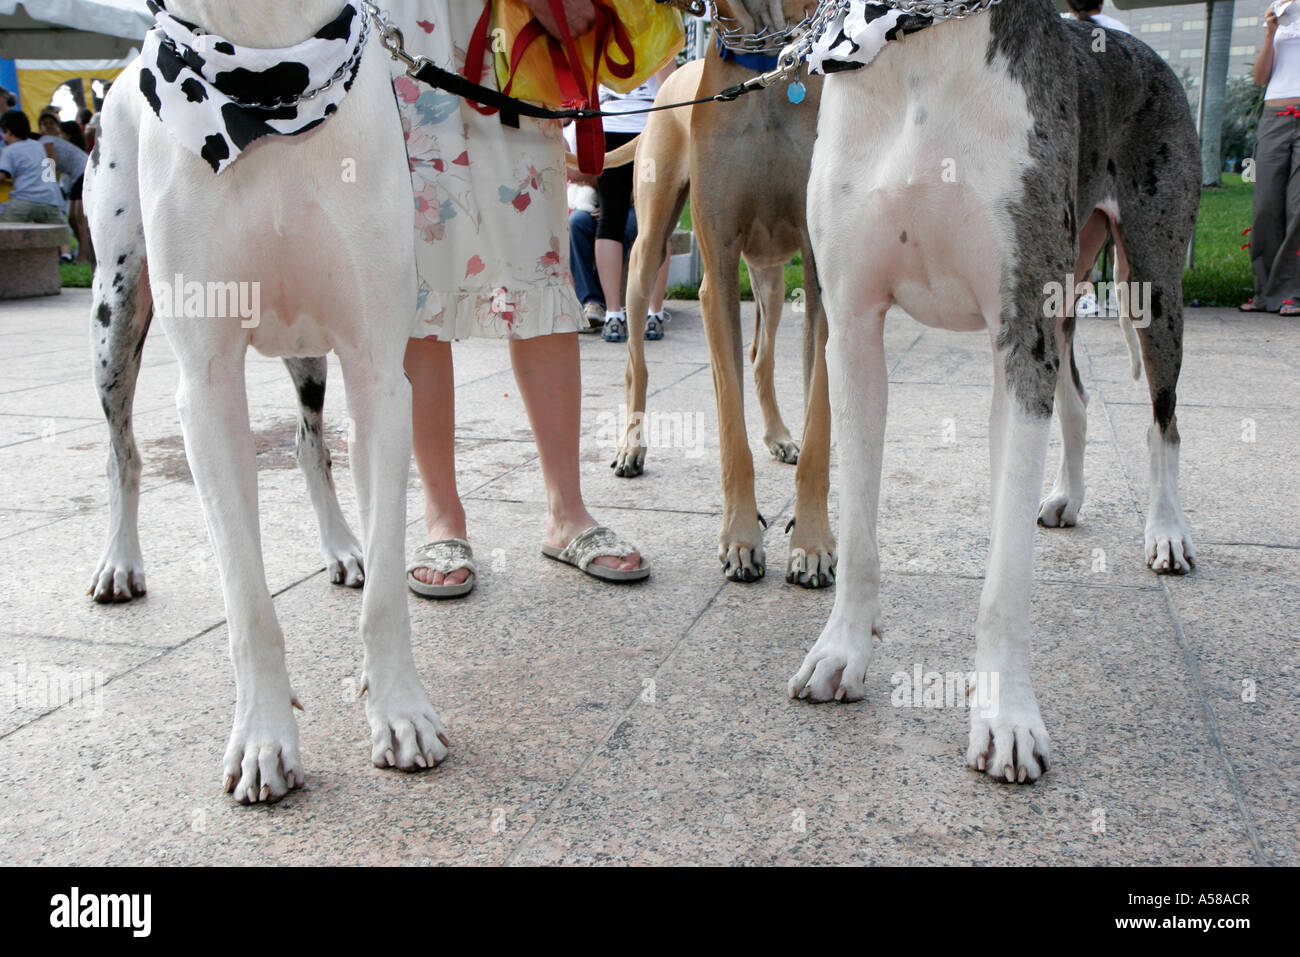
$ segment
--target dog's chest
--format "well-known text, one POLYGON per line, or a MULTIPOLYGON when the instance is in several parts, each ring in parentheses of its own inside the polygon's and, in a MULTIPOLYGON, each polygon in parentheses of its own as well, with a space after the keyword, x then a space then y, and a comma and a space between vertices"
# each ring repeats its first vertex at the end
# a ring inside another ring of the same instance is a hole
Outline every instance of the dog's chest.
POLYGON ((980 329, 986 315, 997 312, 999 285, 1012 234, 1008 208, 1019 198, 1033 121, 1023 86, 1011 77, 1000 57, 989 63, 989 17, 940 24, 891 44, 866 69, 829 77, 824 90, 817 152, 825 150, 831 183, 823 180, 820 189, 838 196, 838 233, 871 253, 878 284, 920 322, 949 328, 980 329))

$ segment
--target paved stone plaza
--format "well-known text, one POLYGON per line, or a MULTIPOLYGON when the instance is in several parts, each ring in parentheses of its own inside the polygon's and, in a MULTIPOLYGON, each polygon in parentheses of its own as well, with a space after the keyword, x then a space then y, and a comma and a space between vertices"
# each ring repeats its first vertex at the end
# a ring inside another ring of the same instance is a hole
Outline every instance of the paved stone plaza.
MULTIPOLYGON (((295 398, 279 360, 249 357, 251 419, 259 454, 263 549, 296 691, 308 710, 298 718, 307 786, 274 807, 239 808, 221 790, 220 766, 235 702, 220 589, 174 406, 178 369, 160 328, 146 343, 134 424, 144 464, 141 527, 149 596, 128 605, 96 606, 85 593, 107 532, 106 430, 89 371, 89 292, 69 290, 57 297, 0 304, 0 526, 8 567, 0 669, 0 863, 82 864, 771 863, 1300 864, 1297 467, 1300 424, 1300 322, 1227 310, 1189 310, 1180 404, 1184 504, 1200 562, 1188 578, 1157 578, 1143 566, 1147 389, 1129 379, 1126 347, 1114 321, 1080 319, 1079 366, 1089 390, 1088 499, 1076 530, 1038 530, 1033 611, 1035 684, 1052 741, 1053 770, 1036 786, 1003 787, 965 768, 965 708, 891 707, 892 675, 967 670, 988 537, 988 410, 991 376, 987 337, 927 330, 900 314, 887 324, 891 388, 881 513, 885 637, 874 653, 863 703, 815 706, 787 699, 784 685, 819 632, 835 596, 783 582, 794 473, 764 450, 752 390, 746 396, 770 573, 756 585, 727 584, 720 573, 715 538, 722 506, 712 382, 697 303, 676 303, 666 340, 649 344, 651 403, 667 447, 651 448, 645 477, 621 481, 608 468, 623 389, 624 347, 581 336, 584 383, 583 481, 594 514, 640 545, 655 571, 646 585, 608 586, 540 557, 545 501, 535 450, 502 342, 456 344, 459 479, 482 572, 475 593, 442 605, 410 596, 416 662, 454 745, 447 763, 415 776, 372 768, 364 712, 356 697, 360 595, 327 582, 306 487, 294 466, 295 398)), ((325 409, 343 506, 356 528, 341 375, 334 364, 325 409)), ((799 317, 788 316, 779 338, 778 388, 791 429, 800 428, 799 317)), ((423 541, 418 478, 411 469, 407 547, 423 541)), ((1054 474, 1059 445, 1055 427, 1047 472, 1054 474)))

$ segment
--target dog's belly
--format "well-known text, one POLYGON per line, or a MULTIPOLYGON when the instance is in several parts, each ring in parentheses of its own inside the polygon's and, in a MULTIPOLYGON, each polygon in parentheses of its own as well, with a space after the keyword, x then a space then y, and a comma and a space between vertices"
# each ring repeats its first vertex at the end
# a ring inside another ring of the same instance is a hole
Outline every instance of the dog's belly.
POLYGON ((893 301, 925 325, 956 330, 979 330, 1000 315, 1003 267, 1013 253, 1009 207, 1020 195, 1021 171, 1029 161, 1028 144, 1032 119, 1022 86, 1011 78, 1001 62, 986 63, 989 35, 987 18, 941 24, 888 46, 868 68, 827 77, 810 186, 809 212, 822 276, 837 286, 837 312, 858 316, 893 301), (838 265, 822 262, 825 248, 838 265))

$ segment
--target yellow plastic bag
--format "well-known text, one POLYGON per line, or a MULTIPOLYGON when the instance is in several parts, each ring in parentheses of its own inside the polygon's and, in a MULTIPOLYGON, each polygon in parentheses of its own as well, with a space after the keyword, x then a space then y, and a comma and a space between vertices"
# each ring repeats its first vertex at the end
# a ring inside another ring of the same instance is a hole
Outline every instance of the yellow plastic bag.
POLYGON ((576 90, 588 95, 600 83, 623 94, 636 88, 664 66, 685 46, 685 31, 679 10, 650 0, 595 0, 598 18, 597 26, 574 40, 583 75, 566 77, 564 45, 544 32, 522 0, 493 0, 492 46, 499 89, 515 97, 554 107, 571 105, 576 90))

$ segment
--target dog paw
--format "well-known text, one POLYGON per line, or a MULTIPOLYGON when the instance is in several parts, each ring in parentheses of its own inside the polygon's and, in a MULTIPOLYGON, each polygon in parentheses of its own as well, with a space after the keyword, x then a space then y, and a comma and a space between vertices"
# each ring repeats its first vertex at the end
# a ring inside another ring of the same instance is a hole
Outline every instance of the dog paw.
POLYGON ((724 574, 727 579, 734 582, 755 582, 765 576, 765 553, 761 542, 755 546, 740 544, 730 544, 720 549, 719 558, 724 567, 724 574))
POLYGON ((1072 496, 1065 492, 1054 490, 1041 502, 1038 517, 1038 524, 1045 527, 1056 528, 1073 527, 1077 525, 1078 515, 1082 505, 1082 496, 1072 496))
POLYGON ((110 545, 100 561, 87 592, 98 603, 126 602, 146 594, 145 576, 142 557, 138 548, 130 549, 110 545))
POLYGON ((1026 703, 1012 704, 1004 693, 1001 700, 972 708, 967 764, 972 769, 986 773, 995 780, 1004 783, 1022 783, 1035 781, 1050 768, 1050 739, 1040 716, 1036 702, 1030 697, 1026 703))
POLYGON ((794 465, 798 463, 800 448, 800 444, 791 438, 787 438, 767 441, 767 447, 772 456, 779 462, 794 465))
POLYGON ((818 702, 836 701, 856 701, 865 697, 865 677, 870 658, 873 637, 882 634, 881 617, 878 610, 873 615, 870 629, 864 628, 861 619, 851 626, 833 616, 795 674, 788 682, 787 690, 790 697, 818 702))
POLYGON ((1183 522, 1169 522, 1162 524, 1149 522, 1145 532, 1145 556, 1147 565, 1158 574, 1188 574, 1195 565, 1195 549, 1188 529, 1183 522))
POLYGON ((646 452, 645 448, 635 448, 623 447, 617 451, 615 460, 610 464, 616 477, 629 478, 643 475, 646 452))
POLYGON ((371 731, 371 760, 376 767, 415 771, 435 767, 449 755, 449 744, 444 727, 414 672, 410 672, 395 680, 379 683, 363 677, 363 692, 367 717, 371 731))
POLYGON ((237 716, 223 762, 225 790, 240 804, 273 803, 304 783, 298 749, 298 732, 291 708, 297 702, 290 696, 289 700, 245 710, 242 704, 237 704, 237 716))
POLYGON ((806 517, 796 524, 791 538, 786 577, 786 582, 813 589, 828 588, 835 583, 837 560, 836 544, 827 519, 822 515, 815 521, 806 517))
POLYGON ((323 551, 326 563, 326 570, 332 583, 351 588, 361 588, 365 580, 363 553, 359 544, 354 540, 336 545, 324 546, 323 551))

